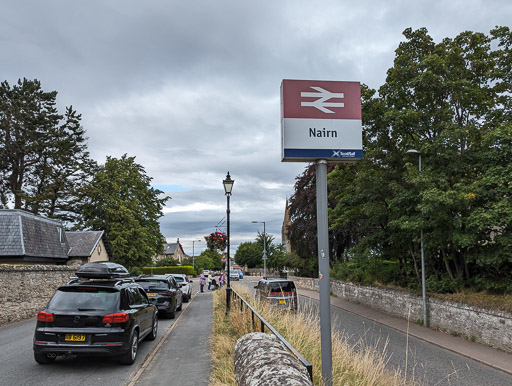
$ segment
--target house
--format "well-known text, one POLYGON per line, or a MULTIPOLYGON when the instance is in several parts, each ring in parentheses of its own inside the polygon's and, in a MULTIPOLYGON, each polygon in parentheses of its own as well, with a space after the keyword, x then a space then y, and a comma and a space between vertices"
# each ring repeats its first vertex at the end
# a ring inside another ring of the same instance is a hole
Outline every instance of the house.
POLYGON ((55 220, 46 218, 18 209, 0 209, 0 264, 67 264, 69 247, 62 222, 55 220))
POLYGON ((189 258, 189 256, 185 253, 183 248, 180 242, 178 237, 176 243, 164 243, 164 250, 163 254, 160 254, 155 257, 155 262, 162 259, 167 258, 172 258, 178 261, 180 265, 183 259, 189 258))
POLYGON ((112 258, 112 253, 110 244, 104 231, 75 231, 73 232, 69 231, 64 233, 66 233, 66 237, 70 248, 69 249, 68 255, 71 260, 76 260, 81 264, 98 261, 110 261, 112 258))

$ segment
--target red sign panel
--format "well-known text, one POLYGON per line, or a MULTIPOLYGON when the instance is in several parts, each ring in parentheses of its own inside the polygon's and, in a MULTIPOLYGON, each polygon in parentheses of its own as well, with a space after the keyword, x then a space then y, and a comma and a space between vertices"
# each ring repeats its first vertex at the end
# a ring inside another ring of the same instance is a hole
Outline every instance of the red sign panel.
POLYGON ((361 120, 361 105, 360 82, 330 81, 294 80, 282 80, 282 118, 289 118, 332 119, 344 119, 361 120))

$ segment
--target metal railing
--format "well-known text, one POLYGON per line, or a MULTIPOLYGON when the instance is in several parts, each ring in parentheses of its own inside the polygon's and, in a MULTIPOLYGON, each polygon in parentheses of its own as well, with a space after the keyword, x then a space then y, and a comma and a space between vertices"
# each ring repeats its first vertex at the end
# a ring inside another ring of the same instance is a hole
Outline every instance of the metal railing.
POLYGON ((256 329, 255 316, 260 320, 260 332, 265 333, 265 327, 273 333, 285 346, 306 368, 310 377, 311 381, 313 381, 313 376, 312 365, 283 337, 275 330, 275 328, 266 321, 246 300, 231 287, 231 291, 234 296, 231 301, 234 302, 235 298, 238 298, 240 301, 240 309, 243 313, 244 305, 245 304, 247 309, 251 311, 252 325, 256 329))

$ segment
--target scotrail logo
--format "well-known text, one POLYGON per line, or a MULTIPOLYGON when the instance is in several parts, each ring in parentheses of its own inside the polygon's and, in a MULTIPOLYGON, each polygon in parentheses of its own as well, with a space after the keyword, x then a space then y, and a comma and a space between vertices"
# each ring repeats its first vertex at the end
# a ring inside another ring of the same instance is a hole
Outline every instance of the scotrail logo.
POLYGON ((353 158, 356 156, 355 152, 338 150, 333 150, 332 158, 353 158))
POLYGON ((345 103, 337 102, 326 102, 329 100, 335 98, 344 99, 344 93, 334 93, 326 90, 320 87, 311 86, 311 88, 318 92, 301 92, 301 97, 306 98, 310 98, 317 97, 318 99, 314 101, 310 102, 301 102, 301 106, 306 107, 313 107, 325 113, 336 113, 326 107, 335 108, 343 108, 345 103))

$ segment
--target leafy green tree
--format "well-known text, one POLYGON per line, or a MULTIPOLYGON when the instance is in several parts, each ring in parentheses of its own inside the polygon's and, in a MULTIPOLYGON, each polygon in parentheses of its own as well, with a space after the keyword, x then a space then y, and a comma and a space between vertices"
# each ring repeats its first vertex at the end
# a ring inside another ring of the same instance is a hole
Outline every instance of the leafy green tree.
POLYGON ((339 167, 329 175, 330 196, 338 202, 330 214, 331 228, 348 230, 348 226, 356 231, 355 243, 348 256, 357 259, 397 259, 404 279, 413 274, 419 284, 419 233, 423 229, 427 277, 453 281, 452 290, 457 288, 457 282, 467 285, 478 283, 481 288, 510 288, 510 266, 509 249, 503 248, 496 256, 496 249, 509 245, 509 193, 504 182, 508 172, 508 152, 505 145, 509 141, 510 113, 510 32, 506 27, 490 32, 495 41, 481 33, 463 32, 453 39, 445 39, 436 45, 425 29, 403 31, 407 40, 401 43, 396 51, 395 62, 378 94, 372 90, 363 88, 363 112, 365 159, 355 165, 339 167), (422 172, 418 170, 418 157, 406 153, 411 148, 420 150, 422 158, 422 172))
POLYGON ((200 255, 195 257, 195 266, 196 272, 200 272, 205 269, 212 270, 221 270, 223 263, 221 262, 222 256, 218 251, 214 250, 206 249, 200 255))
POLYGON ((89 181, 95 170, 96 164, 90 159, 87 147, 85 131, 80 124, 81 117, 71 106, 67 107, 64 115, 59 114, 56 107, 57 91, 47 92, 42 90, 40 82, 36 80, 21 79, 11 87, 7 81, 0 84, 0 201, 2 206, 7 207, 11 204, 16 208, 29 210, 37 214, 43 214, 49 217, 56 217, 69 222, 75 221, 78 211, 77 203, 81 201, 80 189, 89 181))
POLYGON ((242 242, 238 247, 234 257, 235 260, 238 265, 243 266, 247 265, 248 268, 254 268, 262 265, 262 254, 263 248, 256 242, 242 242))
POLYGON ((93 229, 101 229, 105 231, 111 244, 115 261, 128 267, 140 267, 149 265, 153 256, 163 251, 162 240, 158 219, 162 215, 162 209, 165 202, 170 197, 162 197, 163 192, 150 186, 151 178, 147 176, 143 167, 135 162, 135 157, 129 157, 125 154, 119 159, 108 157, 105 163, 96 174, 87 189, 87 200, 83 206, 83 226, 93 229))
MULTIPOLYGON (((431 290, 457 290, 463 286, 512 292, 512 240, 511 231, 510 150, 512 111, 512 35, 508 26, 492 30, 489 37, 482 33, 464 32, 452 39, 447 38, 436 44, 424 28, 404 31, 405 41, 398 46, 393 67, 389 69, 386 83, 377 91, 362 86, 363 132, 364 159, 354 164, 342 164, 329 171, 328 180, 329 196, 330 244, 333 234, 342 247, 331 251, 334 263, 349 261, 378 272, 384 265, 387 270, 398 269, 400 275, 390 272, 386 275, 405 285, 420 286, 420 231, 423 231, 426 266, 431 290), (422 170, 418 169, 418 155, 406 153, 410 148, 421 152, 422 170)), ((305 260, 316 251, 316 229, 314 173, 311 166, 297 181, 294 195, 290 201, 292 226, 290 230, 293 251, 305 260)))

